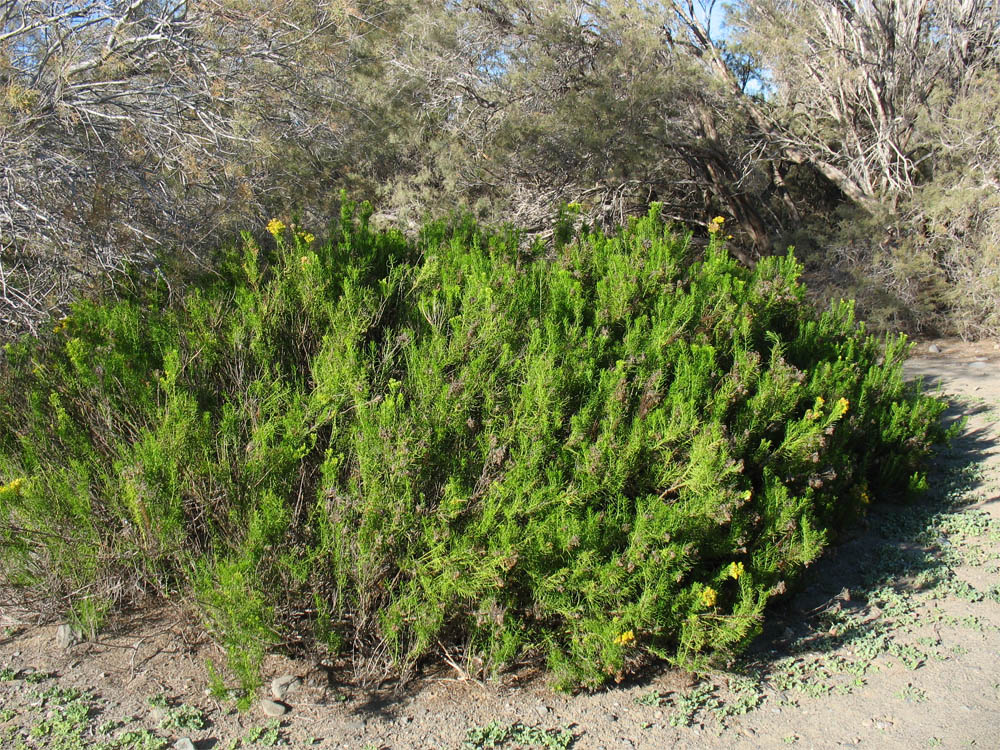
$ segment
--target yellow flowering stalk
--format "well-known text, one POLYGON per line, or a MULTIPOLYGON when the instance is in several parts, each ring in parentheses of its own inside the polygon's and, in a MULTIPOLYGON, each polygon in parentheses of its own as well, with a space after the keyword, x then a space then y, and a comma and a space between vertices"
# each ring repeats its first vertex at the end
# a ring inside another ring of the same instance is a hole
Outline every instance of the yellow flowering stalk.
POLYGON ((846 414, 849 409, 850 403, 847 398, 842 397, 838 400, 837 405, 840 411, 841 415, 846 414))
POLYGON ((708 226, 708 230, 710 234, 714 234, 720 231, 725 221, 724 217, 716 216, 710 222, 708 226))
POLYGON ((628 630, 623 633, 615 638, 614 641, 617 644, 624 646, 628 645, 635 641, 635 635, 633 630, 628 630))
POLYGON ((821 396, 817 396, 812 409, 808 410, 805 415, 807 420, 814 421, 820 417, 822 408, 825 403, 825 399, 821 396))
POLYGON ((280 220, 275 218, 270 220, 267 225, 267 231, 276 238, 286 229, 286 225, 280 220))
POLYGON ((715 605, 717 600, 717 592, 711 587, 707 587, 701 591, 700 600, 703 606, 707 607, 711 607, 715 605))
POLYGON ((735 580, 738 580, 745 570, 743 562, 731 562, 727 571, 727 575, 735 580))

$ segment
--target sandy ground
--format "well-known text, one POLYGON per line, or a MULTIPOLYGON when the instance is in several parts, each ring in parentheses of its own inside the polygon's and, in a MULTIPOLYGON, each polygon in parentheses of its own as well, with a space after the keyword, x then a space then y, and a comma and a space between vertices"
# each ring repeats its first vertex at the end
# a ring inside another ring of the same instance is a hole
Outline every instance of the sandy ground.
POLYGON ((931 491, 917 504, 878 506, 863 526, 845 535, 811 571, 803 589, 771 609, 766 629, 748 655, 727 672, 697 677, 661 666, 626 684, 592 694, 557 695, 538 677, 508 676, 500 682, 479 683, 452 667, 423 677, 404 691, 368 691, 337 681, 344 673, 275 656, 267 662, 268 676, 295 675, 303 680, 283 697, 288 712, 276 720, 265 716, 260 703, 241 713, 230 700, 216 700, 207 692, 206 660, 223 663, 220 651, 199 636, 189 613, 167 606, 131 621, 127 627, 63 649, 56 642, 56 624, 34 625, 0 609, 0 748, 169 747, 186 737, 197 749, 284 746, 358 749, 519 747, 598 749, 625 748, 840 748, 1000 747, 1000 344, 921 341, 906 369, 953 402, 947 419, 968 418, 960 438, 936 458, 931 491), (72 713, 73 706, 85 705, 75 720, 55 721, 72 713), (156 695, 166 699, 167 708, 151 705, 156 695), (201 720, 183 721, 184 710, 201 720))

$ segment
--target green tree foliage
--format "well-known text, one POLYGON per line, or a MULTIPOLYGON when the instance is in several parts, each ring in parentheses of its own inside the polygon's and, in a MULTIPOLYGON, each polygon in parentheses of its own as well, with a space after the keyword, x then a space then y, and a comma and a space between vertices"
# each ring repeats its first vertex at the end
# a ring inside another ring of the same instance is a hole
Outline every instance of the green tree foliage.
POLYGON ((937 421, 945 405, 902 383, 900 366, 908 348, 903 338, 875 339, 856 323, 848 302, 816 315, 805 305, 794 256, 766 258, 750 271, 727 254, 718 221, 706 256, 663 222, 658 207, 614 234, 572 230, 575 208, 566 208, 549 241, 526 246, 514 231, 485 231, 470 221, 426 225, 416 239, 372 229, 368 207, 355 216, 347 203, 328 243, 274 220, 272 243, 245 242, 226 256, 221 276, 168 305, 165 284, 104 304, 79 303, 53 333, 9 345, 0 379, 0 581, 30 596, 53 597, 91 629, 108 609, 150 594, 192 596, 247 687, 254 686, 265 650, 294 645, 349 655, 361 676, 407 673, 443 646, 492 671, 525 656, 543 656, 561 685, 597 685, 656 655, 694 667, 740 650, 758 629, 767 601, 790 586, 844 525, 860 517, 870 499, 922 484, 922 459, 944 435, 937 421))

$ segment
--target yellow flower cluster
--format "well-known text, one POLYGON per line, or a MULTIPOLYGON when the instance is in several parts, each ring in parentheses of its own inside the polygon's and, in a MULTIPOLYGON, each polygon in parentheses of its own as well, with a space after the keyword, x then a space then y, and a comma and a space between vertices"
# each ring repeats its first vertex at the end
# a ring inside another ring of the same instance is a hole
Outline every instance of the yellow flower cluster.
POLYGON ((711 587, 707 587, 701 592, 700 599, 703 606, 707 607, 711 607, 715 605, 717 600, 717 592, 711 587))
POLYGON ((311 233, 306 232, 304 233, 299 233, 298 236, 301 241, 308 246, 312 244, 315 240, 315 236, 311 233))
POLYGON ((24 479, 19 477, 14 479, 8 484, 0 487, 0 493, 17 493, 24 483, 24 479))
POLYGON ((68 318, 63 317, 54 327, 53 330, 54 333, 59 333, 62 331, 66 330, 68 323, 68 318))
POLYGON ((729 566, 727 573, 729 577, 733 578, 734 580, 738 580, 745 570, 743 562, 732 562, 729 566))
POLYGON ((271 219, 266 226, 268 232, 277 238, 286 228, 286 226, 280 219, 271 219))
MULTIPOLYGON (((812 408, 806 411, 805 418, 809 420, 814 421, 821 416, 821 410, 825 403, 823 396, 817 396, 812 408)), ((850 402, 846 397, 841 397, 836 403, 831 416, 834 419, 838 419, 848 412, 850 407, 850 402)))
POLYGON ((725 218, 721 216, 715 216, 710 222, 708 226, 708 232, 711 234, 715 234, 720 231, 724 224, 725 218))
POLYGON ((859 485, 855 487, 856 494, 862 505, 869 505, 871 502, 871 498, 867 481, 862 481, 859 485))
POLYGON ((624 646, 628 645, 635 641, 635 635, 633 630, 628 630, 615 638, 614 641, 617 644, 624 646))
POLYGON ((814 421, 820 417, 822 408, 825 403, 825 399, 821 396, 817 396, 813 408, 806 411, 806 419, 814 421))

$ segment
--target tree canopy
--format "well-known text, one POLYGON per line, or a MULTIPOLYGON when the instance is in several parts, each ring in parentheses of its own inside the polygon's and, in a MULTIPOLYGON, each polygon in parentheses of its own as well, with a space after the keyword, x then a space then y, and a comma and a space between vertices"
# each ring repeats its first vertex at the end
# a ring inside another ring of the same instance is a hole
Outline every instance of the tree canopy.
POLYGON ((620 0, 483 0, 468 2, 246 0, 140 1, 4 0, 0 6, 0 244, 0 315, 10 331, 30 329, 92 282, 123 268, 186 257, 197 261, 238 228, 260 226, 271 216, 314 218, 329 215, 341 189, 374 202, 380 220, 412 228, 428 217, 463 211, 540 233, 562 204, 575 203, 590 224, 617 224, 659 202, 665 214, 697 233, 717 214, 730 218, 731 251, 747 265, 796 242, 836 289, 856 294, 866 313, 890 309, 885 321, 973 336, 999 332, 1000 147, 996 104, 1000 96, 1000 12, 994 0, 737 0, 721 10, 715 2, 620 0))

